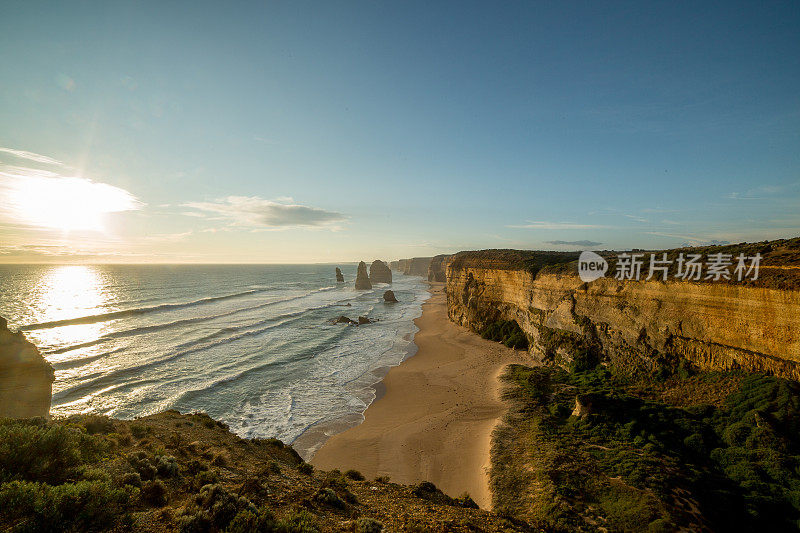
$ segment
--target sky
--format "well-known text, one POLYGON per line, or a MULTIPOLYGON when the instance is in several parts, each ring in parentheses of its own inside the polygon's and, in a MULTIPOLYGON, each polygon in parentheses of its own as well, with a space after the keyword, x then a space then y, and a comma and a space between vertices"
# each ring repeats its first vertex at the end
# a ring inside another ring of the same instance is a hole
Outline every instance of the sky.
POLYGON ((0 262, 99 262, 298 263, 390 259, 486 248, 550 249, 555 250, 653 248, 791 237, 800 235, 800 6, 799 2, 169 2, 23 2, 4 2, 0 34, 0 262))

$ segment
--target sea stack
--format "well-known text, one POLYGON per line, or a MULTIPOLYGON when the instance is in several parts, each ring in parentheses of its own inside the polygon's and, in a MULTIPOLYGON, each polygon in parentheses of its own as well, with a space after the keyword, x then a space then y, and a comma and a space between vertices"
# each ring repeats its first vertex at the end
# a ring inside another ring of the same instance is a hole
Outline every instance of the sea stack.
POLYGON ((376 259, 370 266, 369 273, 369 278, 372 283, 385 283, 392 284, 392 272, 385 262, 376 259))
POLYGON ((336 267, 336 281, 339 282, 345 282, 343 274, 339 267, 336 267))
POLYGON ((385 303, 394 303, 398 302, 392 290, 386 290, 383 296, 385 303))
POLYGON ((28 341, 21 332, 13 333, 8 329, 6 320, 0 316, 0 418, 6 417, 11 418, 48 417, 52 394, 52 384, 54 380, 54 371, 51 365, 44 359, 35 345, 28 341))
POLYGON ((355 289, 360 290, 367 290, 372 289, 372 285, 370 281, 369 277, 367 273, 367 267, 365 263, 361 261, 358 266, 356 279, 355 282, 355 289))

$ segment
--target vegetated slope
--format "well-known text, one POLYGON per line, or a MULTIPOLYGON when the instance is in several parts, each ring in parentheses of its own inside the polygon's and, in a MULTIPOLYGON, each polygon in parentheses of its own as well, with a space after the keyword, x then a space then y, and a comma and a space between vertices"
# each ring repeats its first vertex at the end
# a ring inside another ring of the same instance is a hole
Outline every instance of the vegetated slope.
POLYGON ((478 509, 469 497, 450 498, 428 482, 412 487, 390 483, 388 479, 366 480, 357 472, 317 472, 290 447, 275 439, 242 439, 205 414, 185 414, 170 411, 130 421, 88 415, 50 421, 43 419, 0 419, 0 531, 80 531, 291 532, 302 533, 336 531, 376 532, 385 531, 531 531, 524 524, 478 509))
POLYGON ((601 367, 577 372, 542 367, 532 368, 515 365, 503 377, 508 383, 506 394, 513 406, 493 436, 491 480, 495 508, 524 519, 540 527, 565 531, 671 531, 796 531, 800 525, 800 386, 794 382, 759 374, 729 373, 691 373, 687 367, 668 380, 630 381, 601 367))

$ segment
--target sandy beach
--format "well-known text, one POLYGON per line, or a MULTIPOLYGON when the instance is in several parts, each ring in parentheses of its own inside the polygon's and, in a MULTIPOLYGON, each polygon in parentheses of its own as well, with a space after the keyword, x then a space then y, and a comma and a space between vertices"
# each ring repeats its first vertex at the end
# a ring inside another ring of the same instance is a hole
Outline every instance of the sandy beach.
POLYGON ((331 437, 318 451, 310 462, 321 469, 357 469, 369 478, 388 476, 396 483, 414 483, 430 480, 450 496, 458 496, 467 491, 482 508, 490 508, 491 501, 488 485, 489 452, 491 431, 505 409, 499 398, 499 375, 509 363, 531 363, 526 353, 509 349, 498 343, 485 340, 448 320, 443 284, 431 284, 432 297, 423 306, 423 315, 414 322, 420 328, 414 339, 419 349, 417 354, 390 370, 384 380, 385 393, 366 410, 364 423, 331 437))

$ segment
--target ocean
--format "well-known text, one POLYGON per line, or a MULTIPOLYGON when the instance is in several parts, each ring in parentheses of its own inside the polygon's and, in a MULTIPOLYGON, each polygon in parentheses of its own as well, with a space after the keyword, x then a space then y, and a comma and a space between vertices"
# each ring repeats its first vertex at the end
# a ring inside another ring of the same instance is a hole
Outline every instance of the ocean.
MULTIPOLYGON (((393 285, 378 284, 369 291, 354 290, 355 265, 0 265, 0 315, 8 320, 10 329, 21 329, 55 368, 51 414, 57 416, 92 412, 120 418, 132 418, 170 409, 186 412, 202 411, 226 423, 242 437, 275 437, 292 444, 311 427, 357 424, 376 395, 376 386, 388 370, 415 352, 413 320, 421 315, 421 305, 429 296, 422 278, 393 273, 393 285), (356 319, 362 315, 378 321, 357 327, 330 323, 341 314, 356 319), (381 295, 391 287, 400 303, 385 304, 381 295), (342 267, 346 283, 335 282, 335 266, 342 267)), ((304 438, 301 453, 309 457, 324 440, 318 430, 314 439, 304 438)))

